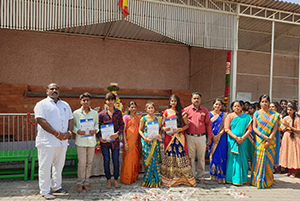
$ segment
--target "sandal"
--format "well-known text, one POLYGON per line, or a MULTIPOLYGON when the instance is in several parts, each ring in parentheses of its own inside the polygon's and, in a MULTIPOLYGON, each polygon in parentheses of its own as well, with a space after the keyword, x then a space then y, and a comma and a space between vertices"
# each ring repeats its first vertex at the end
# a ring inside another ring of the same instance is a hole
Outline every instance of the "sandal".
POLYGON ((295 176, 297 175, 292 174, 288 177, 293 178, 297 177, 295 176))
POLYGON ((82 193, 83 191, 83 187, 82 186, 78 186, 77 191, 77 193, 82 193))
POLYGON ((53 194, 60 195, 68 195, 68 193, 65 189, 61 188, 53 192, 53 194))
POLYGON ((45 195, 42 195, 42 197, 43 197, 47 200, 52 200, 56 198, 56 196, 55 196, 50 193, 49 193, 45 195))
POLYGON ((90 191, 90 187, 88 185, 84 185, 83 187, 87 193, 88 192, 90 191))
POLYGON ((111 189, 112 187, 111 183, 107 183, 105 187, 107 189, 111 189))
POLYGON ((121 186, 118 182, 118 181, 115 180, 114 182, 115 188, 121 188, 121 186))

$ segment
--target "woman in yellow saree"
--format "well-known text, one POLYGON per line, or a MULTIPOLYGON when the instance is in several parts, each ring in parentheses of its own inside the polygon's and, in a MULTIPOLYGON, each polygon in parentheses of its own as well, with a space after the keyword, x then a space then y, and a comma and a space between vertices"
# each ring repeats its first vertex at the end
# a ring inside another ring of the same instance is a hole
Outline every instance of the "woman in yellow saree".
POLYGON ((140 156, 139 149, 140 140, 139 131, 139 127, 141 116, 136 114, 137 104, 133 101, 131 101, 128 106, 128 111, 129 109, 128 115, 124 115, 123 118, 125 128, 123 132, 123 161, 121 169, 121 175, 120 179, 121 183, 126 184, 131 184, 137 180, 139 172, 139 154, 140 156))
POLYGON ((259 189, 262 188, 266 188, 270 187, 273 183, 273 173, 274 159, 276 152, 276 140, 281 140, 276 138, 276 134, 278 130, 279 114, 269 109, 270 99, 268 95, 262 95, 259 100, 259 102, 261 109, 255 112, 253 116, 253 129, 255 133, 255 145, 254 143, 255 152, 254 159, 252 164, 251 185, 255 186, 259 189))
POLYGON ((155 111, 155 106, 153 102, 146 103, 146 109, 147 115, 142 117, 140 121, 139 132, 142 138, 141 141, 142 145, 143 163, 144 161, 145 174, 142 182, 142 186, 147 187, 156 187, 156 188, 161 186, 161 176, 159 163, 161 163, 160 144, 161 137, 159 133, 159 129, 160 129, 162 120, 161 117, 156 117, 154 113, 155 111), (153 125, 158 123, 158 127, 157 133, 153 133, 148 133, 148 123, 153 125), (157 135, 153 138, 154 134, 157 135))

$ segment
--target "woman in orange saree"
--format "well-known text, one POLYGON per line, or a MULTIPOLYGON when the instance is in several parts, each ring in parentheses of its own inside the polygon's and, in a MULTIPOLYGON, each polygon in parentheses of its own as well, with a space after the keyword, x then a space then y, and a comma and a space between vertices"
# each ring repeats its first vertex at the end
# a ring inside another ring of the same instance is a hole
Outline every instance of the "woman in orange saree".
POLYGON ((140 115, 136 115, 136 111, 137 105, 134 101, 131 101, 128 106, 129 111, 128 114, 123 116, 123 120, 125 125, 125 128, 123 134, 123 161, 121 169, 121 175, 120 179, 121 183, 126 184, 131 184, 137 180, 139 172, 139 154, 140 156, 139 147, 140 142, 139 137, 139 126, 141 117, 140 115))

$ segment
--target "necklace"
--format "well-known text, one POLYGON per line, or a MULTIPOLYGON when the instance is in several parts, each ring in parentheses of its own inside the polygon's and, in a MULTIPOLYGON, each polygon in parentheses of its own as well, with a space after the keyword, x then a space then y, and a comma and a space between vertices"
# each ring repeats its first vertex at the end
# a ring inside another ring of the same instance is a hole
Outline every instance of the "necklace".
POLYGON ((219 112, 219 113, 214 110, 211 112, 213 115, 218 115, 222 112, 219 112))
POLYGON ((155 119, 155 115, 153 115, 153 117, 148 114, 149 119, 152 121, 155 119))
POLYGON ((133 118, 137 115, 133 114, 135 115, 130 114, 129 117, 131 118, 133 118))

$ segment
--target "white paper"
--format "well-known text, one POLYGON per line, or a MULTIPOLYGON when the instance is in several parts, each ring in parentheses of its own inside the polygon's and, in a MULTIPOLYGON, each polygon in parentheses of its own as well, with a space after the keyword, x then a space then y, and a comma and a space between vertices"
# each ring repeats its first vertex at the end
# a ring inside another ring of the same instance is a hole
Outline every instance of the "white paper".
POLYGON ((106 140, 107 141, 114 141, 110 139, 110 135, 111 137, 114 133, 114 128, 113 124, 108 124, 104 125, 101 125, 101 131, 102 139, 106 140))
POLYGON ((91 119, 81 119, 80 122, 81 129, 79 130, 84 131, 85 131, 85 136, 80 136, 83 137, 89 137, 94 135, 90 135, 89 132, 89 131, 94 130, 94 125, 93 118, 89 118, 91 119))
POLYGON ((157 138, 159 134, 159 123, 157 122, 148 122, 147 125, 147 138, 157 138))
POLYGON ((166 118, 165 121, 165 127, 170 128, 171 128, 171 130, 165 133, 169 134, 173 134, 176 133, 172 130, 176 128, 177 128, 177 118, 166 118))

